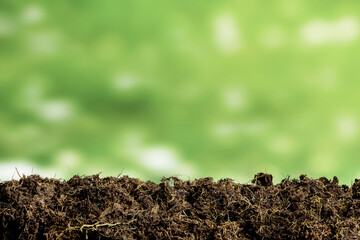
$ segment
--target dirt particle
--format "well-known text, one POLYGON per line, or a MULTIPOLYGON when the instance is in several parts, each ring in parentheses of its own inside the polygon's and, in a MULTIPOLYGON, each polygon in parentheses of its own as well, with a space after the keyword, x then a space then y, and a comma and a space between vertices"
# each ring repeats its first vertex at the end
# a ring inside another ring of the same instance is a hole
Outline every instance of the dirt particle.
POLYGON ((263 173, 259 173, 255 175, 253 181, 252 179, 252 183, 254 183, 259 186, 261 186, 268 187, 273 185, 273 181, 272 183, 273 178, 272 175, 263 173))

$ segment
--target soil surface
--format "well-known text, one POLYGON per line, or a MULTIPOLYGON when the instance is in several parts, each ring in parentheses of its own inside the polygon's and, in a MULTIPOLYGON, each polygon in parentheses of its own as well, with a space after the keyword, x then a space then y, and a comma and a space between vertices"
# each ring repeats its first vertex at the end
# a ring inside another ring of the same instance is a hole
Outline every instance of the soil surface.
POLYGON ((192 181, 183 181, 173 177, 163 179, 159 185, 150 181, 144 182, 138 179, 125 176, 118 178, 113 177, 101 178, 97 175, 86 177, 75 176, 67 181, 44 178, 34 175, 15 180, 0 183, 0 239, 8 240, 21 239, 223 239, 360 239, 360 180, 356 179, 354 184, 350 187, 344 185, 340 186, 336 177, 331 180, 325 178, 311 179, 302 174, 299 179, 285 179, 277 185, 273 185, 271 175, 260 173, 254 176, 252 184, 238 184, 229 179, 224 179, 214 182, 212 178, 204 178, 192 181))

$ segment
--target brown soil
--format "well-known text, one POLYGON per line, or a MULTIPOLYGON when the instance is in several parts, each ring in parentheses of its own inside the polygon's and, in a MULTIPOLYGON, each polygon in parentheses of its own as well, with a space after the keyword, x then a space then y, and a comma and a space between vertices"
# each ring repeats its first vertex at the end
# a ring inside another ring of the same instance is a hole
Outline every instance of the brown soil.
POLYGON ((225 179, 214 182, 211 177, 190 181, 182 181, 173 177, 163 179, 159 185, 149 181, 145 182, 125 176, 120 178, 111 177, 101 178, 97 175, 86 177, 75 176, 67 181, 44 178, 34 175, 15 180, 0 183, 0 238, 5 240, 26 239, 360 239, 360 179, 350 187, 338 185, 338 180, 335 176, 331 181, 325 178, 311 180, 304 175, 297 179, 292 180, 288 178, 273 186, 271 175, 258 173, 251 184, 238 184, 229 179, 225 179))

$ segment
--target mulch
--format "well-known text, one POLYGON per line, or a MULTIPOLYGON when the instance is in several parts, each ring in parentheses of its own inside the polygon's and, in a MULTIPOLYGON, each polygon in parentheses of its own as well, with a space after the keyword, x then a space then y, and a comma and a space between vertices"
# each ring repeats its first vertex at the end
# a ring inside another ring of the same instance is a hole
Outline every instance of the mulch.
POLYGON ((270 174, 258 173, 249 184, 236 183, 230 179, 215 181, 211 178, 203 178, 192 181, 183 181, 175 177, 163 178, 159 184, 149 181, 144 181, 126 176, 101 178, 97 175, 83 177, 75 176, 67 181, 50 178, 43 178, 37 175, 24 176, 19 180, 0 182, 0 239, 6 240, 41 239, 209 239, 360 239, 360 180, 355 180, 353 186, 339 185, 337 176, 330 180, 324 177, 317 179, 311 179, 302 174, 298 179, 284 179, 278 184, 274 185, 270 174))

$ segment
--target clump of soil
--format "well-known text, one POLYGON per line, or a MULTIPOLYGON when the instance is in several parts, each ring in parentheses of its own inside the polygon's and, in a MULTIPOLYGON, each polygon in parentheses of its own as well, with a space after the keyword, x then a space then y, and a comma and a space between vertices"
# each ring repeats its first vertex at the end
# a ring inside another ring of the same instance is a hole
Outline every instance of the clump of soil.
POLYGON ((280 183, 273 186, 271 174, 258 173, 251 184, 238 184, 229 179, 224 179, 214 182, 212 178, 204 178, 192 181, 182 181, 175 177, 165 178, 158 184, 124 176, 120 178, 111 177, 101 178, 97 175, 86 177, 75 176, 67 181, 44 178, 34 175, 15 180, 0 183, 0 238, 5 240, 24 239, 196 239, 360 239, 360 180, 356 180, 350 188, 344 185, 339 186, 336 176, 331 180, 326 178, 310 179, 304 175, 297 179, 285 179, 280 183))

